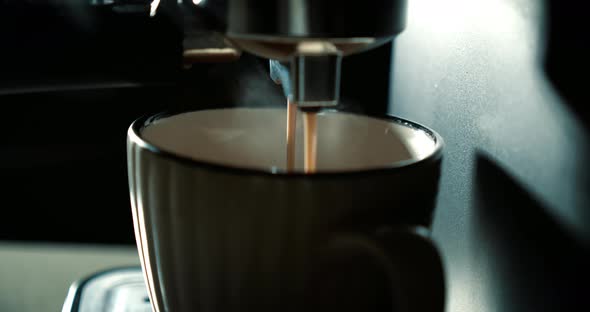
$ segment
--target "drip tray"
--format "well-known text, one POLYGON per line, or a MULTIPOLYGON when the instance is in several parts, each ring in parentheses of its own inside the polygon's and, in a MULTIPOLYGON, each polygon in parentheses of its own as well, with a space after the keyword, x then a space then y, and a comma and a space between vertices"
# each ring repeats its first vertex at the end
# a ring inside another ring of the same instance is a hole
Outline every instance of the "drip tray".
POLYGON ((64 304, 62 312, 152 312, 151 306, 144 280, 142 271, 140 267, 128 267, 124 268, 118 268, 98 273, 74 283, 70 288, 64 304))

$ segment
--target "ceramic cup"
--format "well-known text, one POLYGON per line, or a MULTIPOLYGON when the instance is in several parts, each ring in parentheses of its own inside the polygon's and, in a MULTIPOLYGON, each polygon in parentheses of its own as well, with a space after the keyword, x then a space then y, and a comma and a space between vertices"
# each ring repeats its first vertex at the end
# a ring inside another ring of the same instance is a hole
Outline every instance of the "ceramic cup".
MULTIPOLYGON (((129 128, 127 144, 129 183, 136 239, 143 269, 154 311, 182 312, 279 311, 442 311, 444 307, 444 284, 442 264, 436 248, 428 236, 438 186, 443 142, 439 135, 424 126, 395 117, 372 117, 336 112, 324 112, 317 115, 318 139, 317 173, 305 174, 302 169, 302 155, 296 156, 296 169, 286 172, 285 110, 264 108, 232 108, 197 111, 140 118, 129 128)), ((302 151, 303 136, 299 125, 296 141, 297 150, 302 151)))

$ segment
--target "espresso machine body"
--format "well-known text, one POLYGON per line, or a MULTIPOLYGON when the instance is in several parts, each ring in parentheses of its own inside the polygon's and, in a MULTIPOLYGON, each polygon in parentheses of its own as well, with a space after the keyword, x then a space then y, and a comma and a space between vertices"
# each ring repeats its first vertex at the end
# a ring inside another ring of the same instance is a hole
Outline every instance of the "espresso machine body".
MULTIPOLYGON (((151 15, 164 14, 182 22, 186 43, 199 41, 197 37, 203 35, 203 28, 224 34, 226 47, 233 47, 270 60, 286 63, 290 78, 282 83, 289 85, 284 89, 286 97, 302 108, 325 107, 335 106, 339 103, 341 78, 341 63, 344 56, 360 53, 385 44, 404 29, 406 22, 406 12, 407 4, 405 0, 374 1, 367 5, 349 2, 343 3, 336 3, 329 1, 276 1, 254 0, 243 1, 231 0, 229 1, 197 1, 159 2, 152 6, 151 15)), ((210 48, 206 46, 193 49, 186 44, 185 56, 210 48)))

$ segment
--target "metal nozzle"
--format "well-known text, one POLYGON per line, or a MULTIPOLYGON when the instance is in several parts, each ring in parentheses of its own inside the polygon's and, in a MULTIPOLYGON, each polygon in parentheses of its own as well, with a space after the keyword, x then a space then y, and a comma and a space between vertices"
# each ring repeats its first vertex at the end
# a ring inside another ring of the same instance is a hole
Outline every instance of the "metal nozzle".
POLYGON ((300 108, 333 106, 338 105, 340 84, 340 70, 342 53, 332 45, 326 42, 303 42, 298 45, 297 51, 291 56, 290 69, 275 60, 270 60, 270 74, 272 79, 277 83, 282 84, 284 95, 300 108))
POLYGON ((340 84, 340 70, 342 55, 332 44, 325 42, 303 42, 298 45, 297 50, 291 61, 292 99, 293 102, 300 107, 317 107, 334 106, 338 104, 340 84))

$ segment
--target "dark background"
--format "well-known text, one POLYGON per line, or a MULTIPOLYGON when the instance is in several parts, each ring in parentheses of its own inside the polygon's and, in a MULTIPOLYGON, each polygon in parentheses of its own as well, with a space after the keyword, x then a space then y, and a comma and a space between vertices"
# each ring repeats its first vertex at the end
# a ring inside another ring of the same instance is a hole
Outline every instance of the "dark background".
MULTIPOLYGON (((279 87, 270 80, 267 61, 245 53, 236 63, 196 64, 190 69, 182 69, 183 27, 172 15, 162 14, 149 18, 149 1, 116 1, 110 5, 100 1, 67 1, 47 0, 34 2, 22 1, 0 1, 0 101, 3 111, 1 129, 0 157, 2 184, 3 215, 0 219, 0 239, 115 244, 134 244, 134 239, 127 183, 126 152, 125 142, 127 127, 140 116, 169 110, 240 106, 284 106, 286 102, 279 87)), ((363 76, 373 76, 371 80, 361 79, 364 86, 359 87, 354 74, 343 80, 343 109, 372 112, 385 112, 387 105, 390 45, 369 53, 345 60, 345 70, 363 76), (366 99, 365 92, 370 93, 370 105, 358 106, 359 98, 366 99)))
MULTIPOLYGON (((448 311, 553 311, 588 310, 590 207, 590 136, 588 110, 590 61, 588 5, 584 1, 530 0, 409 0, 408 27, 391 46, 346 59, 343 69, 343 108, 368 113, 388 112, 417 121, 437 130, 445 138, 446 149, 433 233, 446 266, 448 311)), ((0 1, 0 90, 0 103, 3 110, 0 150, 2 213, 0 220, 0 239, 125 244, 134 243, 126 178, 125 137, 128 124, 141 115, 169 109, 214 107, 235 105, 268 106, 285 105, 279 90, 268 78, 266 62, 246 54, 236 63, 200 64, 187 71, 180 68, 181 33, 173 21, 162 18, 148 19, 140 7, 125 11, 112 6, 61 8, 51 5, 33 8, 23 1, 0 1)))

